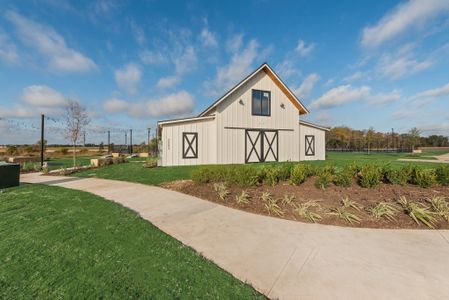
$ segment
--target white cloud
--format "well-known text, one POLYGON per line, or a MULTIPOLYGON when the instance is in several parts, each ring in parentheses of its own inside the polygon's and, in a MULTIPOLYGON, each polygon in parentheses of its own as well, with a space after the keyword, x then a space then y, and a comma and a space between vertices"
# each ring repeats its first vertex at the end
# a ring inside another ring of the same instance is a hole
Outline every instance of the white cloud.
POLYGON ((169 76, 159 79, 159 80, 156 85, 158 88, 163 89, 172 87, 179 83, 180 79, 179 77, 175 76, 169 76))
POLYGON ((381 105, 396 101, 400 99, 401 99, 401 94, 398 90, 394 90, 388 93, 377 93, 379 94, 369 96, 366 100, 369 104, 376 105, 381 105))
POLYGON ((342 85, 331 89, 325 93, 319 98, 313 101, 310 106, 312 108, 328 108, 332 107, 339 106, 348 102, 352 102, 352 101, 364 99, 370 95, 370 88, 367 86, 363 86, 359 88, 354 88, 349 85, 342 85))
POLYGON ((206 27, 204 28, 203 28, 200 34, 200 39, 203 46, 208 47, 214 48, 218 46, 218 43, 215 34, 212 32, 206 27))
POLYGON ((403 55, 399 54, 394 55, 388 54, 384 54, 381 58, 378 67, 382 75, 388 78, 395 80, 403 77, 409 75, 415 74, 420 72, 429 68, 433 65, 433 61, 429 60, 419 61, 414 58, 411 54, 407 53, 403 53, 403 55))
POLYGON ((148 64, 152 64, 156 65, 160 64, 164 64, 168 62, 168 58, 160 52, 147 50, 143 50, 139 55, 139 56, 143 63, 148 64))
POLYGON ((307 46, 305 42, 301 39, 298 42, 298 44, 295 50, 301 57, 305 57, 309 55, 314 49, 315 48, 315 44, 312 43, 307 46))
POLYGON ((294 59, 287 57, 280 63, 281 64, 276 65, 276 70, 277 72, 281 77, 282 78, 286 79, 294 76, 298 76, 301 75, 301 71, 297 68, 295 67, 295 63, 294 59))
POLYGON ((109 113, 125 113, 131 117, 142 118, 152 117, 173 116, 185 115, 193 112, 194 104, 194 98, 186 91, 183 90, 178 92, 161 97, 157 99, 153 99, 139 102, 131 102, 115 98, 106 100, 103 104, 105 111, 109 113))
POLYGON ((0 28, 0 60, 1 60, 9 64, 16 63, 19 57, 16 46, 9 39, 8 35, 0 28))
POLYGON ((133 33, 134 37, 139 45, 144 45, 146 40, 144 31, 133 19, 130 23, 131 29, 133 33))
POLYGON ((227 38, 226 45, 226 50, 231 53, 235 53, 235 52, 239 51, 243 44, 243 33, 238 33, 240 34, 235 34, 228 39, 227 38))
POLYGON ((137 64, 129 63, 122 68, 114 71, 115 79, 119 87, 124 90, 131 95, 137 94, 139 84, 141 79, 142 73, 140 68, 137 64))
POLYGON ((186 47, 179 57, 178 55, 174 60, 176 72, 178 74, 183 74, 189 72, 194 69, 196 68, 197 60, 195 49, 191 45, 186 47))
POLYGON ((342 85, 331 89, 325 93, 319 98, 315 100, 311 103, 310 108, 317 109, 329 108, 334 107, 340 106, 347 103, 355 101, 363 101, 369 103, 367 104, 376 105, 385 104, 389 102, 398 101, 401 97, 399 91, 395 90, 388 93, 384 93, 372 94, 370 86, 362 86, 358 88, 355 88, 350 85, 342 85))
POLYGON ((360 71, 358 71, 344 78, 343 77, 343 82, 351 83, 358 80, 362 79, 364 75, 364 73, 360 71))
POLYGON ((204 82, 205 93, 210 96, 216 96, 222 93, 227 89, 228 89, 234 84, 241 80, 245 76, 249 74, 252 69, 252 65, 257 57, 258 44, 256 40, 253 38, 241 52, 234 53, 231 57, 230 61, 227 65, 218 68, 217 73, 214 79, 204 82))
POLYGON ((293 91, 298 98, 301 99, 307 98, 313 89, 316 83, 319 79, 319 77, 316 73, 312 73, 307 76, 300 85, 300 86, 294 89, 293 90, 293 91))
POLYGON ((67 46, 64 38, 57 33, 53 28, 39 24, 39 23, 32 21, 10 10, 7 14, 7 19, 14 24, 18 32, 19 37, 24 44, 31 48, 35 49, 48 60, 49 67, 53 70, 64 72, 83 72, 97 69, 96 64, 89 58, 77 51, 67 46))
POLYGON ((47 86, 43 85, 33 85, 27 87, 23 89, 21 97, 22 101, 33 106, 46 107, 57 107, 63 106, 67 104, 67 102, 65 98, 62 94, 55 90, 47 86))
POLYGON ((181 91, 176 93, 163 97, 157 100, 148 102, 148 111, 150 116, 154 117, 167 116, 178 115, 182 115, 193 112, 194 102, 193 97, 189 93, 185 91, 181 91))
POLYGON ((414 95, 410 98, 411 100, 424 99, 430 99, 439 97, 445 95, 449 95, 449 83, 445 85, 437 88, 425 90, 425 91, 418 93, 414 95))
POLYGON ((107 100, 103 103, 103 108, 106 112, 111 113, 117 113, 127 111, 129 105, 127 101, 116 98, 112 98, 107 100))
POLYGON ((401 4, 381 18, 376 25, 364 28, 363 31, 361 43, 364 47, 377 47, 387 41, 392 40, 401 34, 415 27, 421 26, 438 15, 449 11, 449 1, 445 0, 411 0, 401 4))

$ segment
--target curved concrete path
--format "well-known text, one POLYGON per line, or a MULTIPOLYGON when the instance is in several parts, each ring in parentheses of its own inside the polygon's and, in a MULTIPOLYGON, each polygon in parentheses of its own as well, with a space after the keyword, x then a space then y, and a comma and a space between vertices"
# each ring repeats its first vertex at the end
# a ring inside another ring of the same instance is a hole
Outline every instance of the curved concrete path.
POLYGON ((449 299, 449 231, 354 229, 296 222, 252 214, 222 206, 187 195, 157 187, 111 180, 30 175, 22 176, 22 182, 41 183, 90 192, 121 204, 132 209, 165 232, 194 249, 243 281, 247 282, 270 298, 291 299, 449 299))

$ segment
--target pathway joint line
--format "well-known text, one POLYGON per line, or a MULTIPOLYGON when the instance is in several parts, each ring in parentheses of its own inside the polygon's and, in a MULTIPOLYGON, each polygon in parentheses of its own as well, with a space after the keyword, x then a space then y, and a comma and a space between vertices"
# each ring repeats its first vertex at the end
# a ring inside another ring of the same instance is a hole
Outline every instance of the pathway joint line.
POLYGON ((298 246, 296 246, 292 252, 292 253, 288 259, 287 260, 280 272, 273 283, 273 284, 269 290, 267 294, 267 298, 268 296, 269 298, 272 291, 276 284, 279 280, 282 275, 290 262, 292 259, 298 248, 298 246))

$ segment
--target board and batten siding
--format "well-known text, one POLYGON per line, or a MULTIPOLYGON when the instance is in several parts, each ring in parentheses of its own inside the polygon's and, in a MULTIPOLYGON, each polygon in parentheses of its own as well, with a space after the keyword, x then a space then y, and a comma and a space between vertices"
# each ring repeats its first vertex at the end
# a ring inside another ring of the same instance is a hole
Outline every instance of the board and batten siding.
POLYGON ((216 147, 217 143, 216 138, 216 123, 214 119, 210 119, 208 120, 192 121, 180 123, 166 124, 163 127, 162 134, 161 157, 163 166, 185 165, 215 164, 217 160, 217 155, 216 147), (183 158, 183 132, 196 132, 198 140, 198 158, 183 158))
POLYGON ((300 146, 298 121, 299 119, 298 110, 270 77, 264 72, 259 72, 238 89, 228 96, 229 98, 218 105, 215 111, 216 118, 217 140, 217 164, 236 164, 245 163, 245 129, 269 129, 278 130, 279 136, 279 161, 299 161, 299 150, 300 146), (252 116, 252 89, 267 91, 271 91, 271 116, 252 116))
POLYGON ((300 148, 300 161, 307 160, 325 160, 326 156, 325 145, 325 135, 326 131, 321 129, 303 124, 299 124, 300 148), (306 137, 307 135, 315 137, 315 155, 311 156, 307 156, 305 152, 306 152, 306 137))

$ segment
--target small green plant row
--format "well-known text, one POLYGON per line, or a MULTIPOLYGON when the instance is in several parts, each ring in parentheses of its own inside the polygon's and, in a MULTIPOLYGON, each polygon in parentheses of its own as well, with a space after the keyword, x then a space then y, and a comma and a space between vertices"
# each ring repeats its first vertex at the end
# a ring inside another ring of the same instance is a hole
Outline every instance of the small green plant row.
MULTIPOLYGON (((386 202, 380 202, 373 206, 366 208, 366 211, 373 217, 378 220, 393 221, 397 220, 396 216, 400 209, 413 219, 418 225, 423 224, 430 228, 434 228, 435 223, 438 216, 449 222, 449 203, 444 197, 436 196, 427 199, 428 205, 415 201, 409 201, 404 195, 397 201, 400 207, 392 203, 386 202)), ((276 199, 268 192, 262 192, 260 199, 269 215, 276 215, 280 217, 284 216, 285 212, 280 205, 287 206, 289 204, 297 215, 314 223, 320 221, 323 217, 319 212, 322 206, 315 200, 311 200, 304 203, 296 203, 293 195, 284 194, 282 198, 276 199)), ((356 213, 361 211, 363 208, 360 204, 346 197, 341 200, 341 207, 335 207, 329 209, 328 215, 333 215, 351 224, 355 223, 359 224, 362 220, 356 213)), ((214 188, 221 200, 225 200, 230 193, 225 183, 215 183, 214 188)), ((250 203, 250 196, 247 191, 242 190, 241 194, 235 196, 236 203, 240 205, 245 205, 250 203)))
POLYGON ((315 167, 308 164, 300 163, 284 163, 276 165, 255 166, 245 165, 234 165, 204 166, 196 168, 192 173, 192 180, 198 183, 221 182, 226 182, 233 183, 241 187, 261 185, 264 182, 269 185, 273 186, 282 181, 289 181, 291 184, 298 185, 302 183, 312 176, 316 176, 315 185, 318 188, 326 188, 332 183, 338 186, 349 187, 356 181, 363 187, 369 188, 373 188, 377 186, 382 182, 386 183, 403 185, 408 183, 417 185, 425 188, 430 187, 436 184, 440 184, 445 186, 449 186, 449 166, 440 166, 435 169, 426 169, 411 165, 409 165, 399 168, 394 168, 389 165, 382 166, 371 164, 361 166, 354 164, 338 169, 334 166, 330 165, 322 167, 315 167))

